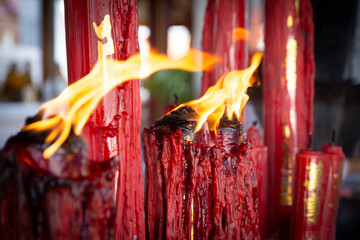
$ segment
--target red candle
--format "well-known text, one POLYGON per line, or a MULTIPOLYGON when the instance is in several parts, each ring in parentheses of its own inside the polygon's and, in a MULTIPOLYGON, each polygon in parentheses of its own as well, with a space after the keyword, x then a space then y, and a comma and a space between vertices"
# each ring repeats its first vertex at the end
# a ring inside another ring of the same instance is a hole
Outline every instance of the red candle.
POLYGON ((203 73, 202 84, 202 94, 204 94, 210 86, 214 85, 220 78, 224 74, 234 70, 238 70, 245 69, 248 65, 248 47, 245 39, 233 41, 234 31, 239 28, 244 29, 246 25, 245 10, 245 0, 239 0, 224 1, 218 0, 209 0, 208 3, 204 23, 204 27, 202 45, 202 50, 208 52, 215 54, 221 57, 223 61, 217 64, 216 68, 211 71, 207 71, 203 73))
POLYGON ((268 237, 283 239, 289 239, 289 231, 292 205, 293 201, 293 168, 295 161, 295 156, 298 149, 305 149, 307 145, 307 133, 312 132, 313 124, 312 118, 314 87, 314 54, 312 8, 309 0, 296 1, 278 0, 270 0, 265 2, 265 42, 263 96, 264 108, 264 134, 265 144, 268 148, 269 164, 268 177, 268 217, 267 226, 268 237))
POLYGON ((342 150, 341 146, 337 146, 332 143, 330 144, 324 144, 321 149, 324 154, 324 159, 329 168, 329 172, 327 181, 325 201, 324 201, 323 224, 321 231, 321 240, 335 240, 335 228, 337 216, 339 202, 340 188, 342 181, 342 174, 345 158, 345 156, 342 150))
POLYGON ((0 155, 0 239, 5 240, 30 239, 50 239, 54 240, 69 239, 112 239, 114 235, 115 208, 114 187, 116 181, 117 159, 110 159, 102 161, 92 161, 86 157, 86 146, 82 138, 71 134, 53 156, 44 160, 43 153, 48 144, 44 144, 45 134, 38 133, 21 132, 9 139, 0 155))
MULTIPOLYGON (((107 159, 115 156, 119 156, 121 164, 126 171, 119 171, 117 190, 117 204, 116 239, 133 239, 136 235, 137 239, 144 239, 143 185, 140 140, 141 106, 138 79, 120 85, 108 93, 101 101, 84 128, 83 132, 89 147, 89 158, 99 160, 107 159)), ((69 83, 73 83, 90 72, 98 58, 98 44, 103 45, 103 54, 115 59, 124 60, 139 52, 138 37, 138 16, 136 0, 123 1, 119 0, 106 0, 102 1, 90 0, 65 0, 65 14, 68 73, 69 83)))
POLYGON ((293 205, 292 224, 292 240, 315 239, 319 239, 322 219, 324 196, 323 179, 327 177, 326 168, 324 164, 324 156, 320 151, 306 150, 301 150, 296 156, 294 201, 293 205))
POLYGON ((256 174, 258 182, 259 202, 259 218, 260 222, 259 225, 260 229, 261 239, 266 239, 266 226, 267 190, 267 147, 263 145, 263 142, 261 136, 260 130, 254 124, 247 132, 247 139, 255 141, 255 149, 254 154, 255 152, 256 166, 256 174))
POLYGON ((147 239, 259 239, 258 191, 257 187, 255 162, 252 145, 244 137, 244 127, 234 121, 221 121, 217 136, 205 126, 198 132, 194 134, 195 122, 185 120, 185 116, 194 110, 185 107, 165 116, 143 132, 144 146, 144 156, 146 168, 145 206, 147 239))

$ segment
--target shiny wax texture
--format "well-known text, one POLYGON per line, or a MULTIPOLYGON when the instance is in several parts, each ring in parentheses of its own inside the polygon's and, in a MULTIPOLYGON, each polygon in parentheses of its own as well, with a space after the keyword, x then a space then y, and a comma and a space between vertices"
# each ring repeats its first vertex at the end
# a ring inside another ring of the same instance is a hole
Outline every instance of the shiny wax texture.
POLYGON ((210 86, 214 85, 220 78, 224 74, 234 70, 246 69, 248 62, 248 47, 246 41, 240 40, 233 42, 232 37, 233 32, 237 27, 245 28, 246 24, 245 15, 246 5, 244 0, 230 0, 226 1, 216 0, 209 0, 208 3, 205 15, 202 45, 202 50, 208 52, 215 54, 223 59, 212 69, 203 73, 202 84, 202 94, 204 94, 210 86))
POLYGON ((247 132, 247 139, 255 141, 255 151, 254 151, 256 162, 256 176, 258 181, 259 203, 259 224, 261 239, 266 239, 266 221, 267 199, 267 168, 268 170, 267 163, 268 165, 267 158, 267 147, 263 145, 263 142, 261 136, 260 130, 255 126, 251 126, 247 132))
POLYGON ((114 231, 115 209, 114 195, 115 175, 118 163, 117 158, 100 161, 91 161, 86 158, 86 147, 84 143, 79 137, 70 136, 54 155, 47 159, 43 159, 43 152, 46 145, 38 141, 36 136, 28 138, 20 137, 21 133, 8 140, 4 149, 0 154, 0 240, 47 240, 80 239, 95 240, 99 239, 108 240, 114 239, 114 231))
POLYGON ((209 143, 210 136, 208 132, 198 132, 198 142, 185 140, 180 129, 166 133, 150 128, 143 131, 144 146, 144 155, 146 167, 146 184, 145 203, 147 238, 154 239, 260 239, 259 231, 258 194, 254 154, 251 154, 254 150, 249 142, 237 143, 227 129, 219 132, 215 146, 209 143))
POLYGON ((308 150, 302 150, 296 156, 296 165, 294 198, 292 219, 291 236, 289 239, 297 240, 312 239, 320 239, 320 232, 322 224, 323 208, 325 197, 325 183, 324 179, 326 179, 328 175, 326 167, 324 164, 324 156, 321 152, 308 150))
POLYGON ((269 173, 268 190, 268 236, 277 239, 289 239, 289 232, 292 203, 295 155, 298 149, 305 149, 308 143, 308 133, 313 131, 313 119, 314 75, 315 71, 314 60, 314 26, 312 18, 312 8, 309 0, 294 1, 280 0, 270 0, 265 2, 265 49, 263 70, 264 74, 263 88, 264 118, 264 130, 265 144, 268 148, 269 173))
MULTIPOLYGON (((83 134, 87 141, 89 148, 89 158, 99 161, 116 156, 120 158, 117 192, 117 200, 116 239, 133 239, 136 235, 137 239, 144 239, 143 187, 140 140, 141 107, 139 87, 139 80, 133 80, 117 87, 108 93, 98 105, 83 130, 83 134)), ((99 25, 103 20, 105 15, 109 14, 112 27, 111 33, 114 43, 115 53, 109 57, 116 59, 123 60, 139 52, 138 35, 138 16, 136 0, 123 1, 119 0, 65 0, 65 15, 68 71, 69 83, 73 83, 90 72, 98 58, 98 40, 105 44, 107 39, 99 39, 94 31, 93 24, 99 25)))
POLYGON ((336 228, 336 222, 338 209, 339 205, 340 189, 342 182, 342 174, 345 160, 345 156, 342 150, 341 146, 337 146, 333 144, 324 144, 321 149, 324 154, 324 158, 329 172, 326 187, 326 194, 324 204, 323 221, 320 240, 334 240, 336 236, 335 232, 336 228))

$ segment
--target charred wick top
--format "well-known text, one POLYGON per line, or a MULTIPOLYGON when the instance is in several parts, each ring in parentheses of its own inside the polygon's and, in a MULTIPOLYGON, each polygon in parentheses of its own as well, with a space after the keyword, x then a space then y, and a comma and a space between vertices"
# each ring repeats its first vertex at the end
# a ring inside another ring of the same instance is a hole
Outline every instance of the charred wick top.
MULTIPOLYGON (((155 121, 155 124, 150 128, 155 131, 160 131, 166 134, 170 134, 178 129, 182 130, 182 136, 184 140, 190 140, 188 141, 196 140, 195 133, 195 129, 197 124, 196 119, 198 118, 197 114, 194 109, 189 106, 185 105, 185 106, 171 112, 165 115, 161 118, 155 121)), ((217 131, 218 139, 221 141, 225 139, 230 142, 238 144, 246 140, 246 133, 244 125, 239 122, 237 118, 234 113, 232 120, 228 119, 227 115, 226 110, 220 121, 217 131)), ((208 131, 207 124, 205 123, 201 131, 208 131)), ((217 135, 213 132, 211 132, 212 135, 217 135)))

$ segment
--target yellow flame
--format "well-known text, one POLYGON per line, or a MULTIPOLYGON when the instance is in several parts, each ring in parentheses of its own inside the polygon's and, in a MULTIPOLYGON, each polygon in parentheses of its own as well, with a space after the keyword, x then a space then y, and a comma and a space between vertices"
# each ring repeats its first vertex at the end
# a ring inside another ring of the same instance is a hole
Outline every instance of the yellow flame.
POLYGON ((136 54, 124 61, 116 60, 105 56, 113 53, 113 41, 110 33, 111 25, 109 16, 105 16, 104 21, 98 26, 94 25, 95 32, 100 39, 107 38, 107 43, 103 44, 98 40, 98 59, 95 65, 89 74, 66 88, 59 96, 43 104, 41 107, 44 119, 28 125, 22 128, 22 131, 45 131, 50 132, 44 142, 52 143, 44 152, 44 158, 48 158, 53 155, 56 151, 67 138, 73 126, 75 134, 79 135, 87 121, 101 99, 111 90, 118 85, 127 81, 135 79, 143 79, 158 71, 166 69, 179 69, 187 71, 201 71, 207 69, 220 60, 220 58, 197 50, 191 49, 185 57, 179 60, 175 60, 170 58, 165 55, 152 51, 146 56, 140 57, 140 54, 136 54), (201 64, 197 59, 202 59, 201 64), (141 62, 146 64, 142 66, 141 62))
POLYGON ((242 110, 249 97, 246 93, 247 88, 254 83, 251 77, 259 65, 263 54, 259 52, 253 55, 251 62, 250 67, 244 70, 236 70, 222 76, 216 84, 208 89, 204 96, 199 99, 188 102, 179 106, 175 109, 173 111, 185 106, 190 106, 197 114, 196 119, 187 119, 190 120, 196 120, 197 124, 195 132, 199 131, 206 121, 209 125, 209 129, 216 132, 216 129, 219 124, 221 118, 224 114, 226 112, 228 119, 232 120, 233 114, 240 120, 242 110))
POLYGON ((66 88, 58 97, 43 104, 40 108, 43 110, 45 119, 25 126, 22 131, 51 131, 46 139, 46 143, 55 142, 44 151, 44 157, 49 158, 61 145, 66 139, 73 125, 75 134, 79 135, 94 109, 105 94, 118 85, 124 82, 134 79, 143 79, 158 71, 166 69, 179 69, 189 71, 201 71, 208 68, 217 62, 219 58, 215 56, 195 50, 190 50, 186 57, 180 60, 175 60, 171 59, 165 55, 152 52, 142 60, 147 62, 145 70, 140 72, 141 61, 140 54, 137 54, 124 61, 120 61, 109 58, 102 59, 101 55, 91 72, 83 78, 66 88), (197 60, 200 55, 202 59, 202 65, 197 60), (103 75, 107 73, 108 78, 103 75))

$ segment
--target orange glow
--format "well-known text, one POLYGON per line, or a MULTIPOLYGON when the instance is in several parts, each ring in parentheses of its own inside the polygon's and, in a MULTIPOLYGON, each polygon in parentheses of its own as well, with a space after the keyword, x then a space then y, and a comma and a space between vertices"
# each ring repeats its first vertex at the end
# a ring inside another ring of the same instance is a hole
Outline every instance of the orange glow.
POLYGON ((232 36, 232 41, 245 40, 249 40, 250 36, 250 32, 247 30, 243 28, 237 28, 233 31, 232 36))
POLYGON ((227 118, 231 120, 234 113, 238 120, 241 120, 241 113, 243 108, 249 97, 246 93, 247 88, 253 85, 255 81, 252 77, 253 74, 259 65, 263 54, 259 52, 253 55, 251 62, 250 67, 244 70, 239 70, 233 71, 221 77, 219 81, 213 86, 208 89, 204 96, 199 99, 178 106, 175 110, 187 105, 193 108, 197 114, 197 117, 187 120, 197 121, 195 132, 199 131, 204 123, 207 122, 211 131, 215 131, 219 124, 221 118, 226 111, 227 118))
POLYGON ((156 53, 153 50, 149 55, 140 57, 139 53, 124 61, 114 60, 103 55, 104 51, 103 46, 99 43, 99 57, 97 62, 90 73, 81 79, 69 86, 56 98, 45 103, 40 107, 43 112, 43 120, 28 125, 23 127, 22 131, 50 131, 45 141, 52 144, 44 151, 44 157, 48 158, 53 155, 56 151, 67 138, 73 126, 75 134, 79 135, 87 121, 101 99, 111 90, 118 85, 127 81, 134 79, 143 79, 158 71, 166 69, 179 69, 187 71, 201 71, 207 69, 220 60, 218 57, 202 52, 195 50, 190 50, 188 54, 183 58, 179 60, 175 60, 170 58, 165 55, 156 53), (197 59, 202 59, 201 63, 197 59))

